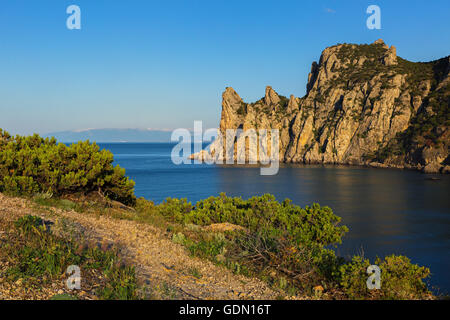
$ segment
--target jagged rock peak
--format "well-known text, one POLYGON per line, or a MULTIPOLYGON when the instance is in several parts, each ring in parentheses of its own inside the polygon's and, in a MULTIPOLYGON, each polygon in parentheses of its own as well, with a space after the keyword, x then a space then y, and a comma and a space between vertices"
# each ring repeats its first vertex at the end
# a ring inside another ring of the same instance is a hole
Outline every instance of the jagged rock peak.
POLYGON ((227 88, 223 94, 223 100, 220 130, 243 128, 274 128, 280 130, 279 159, 284 162, 303 163, 323 163, 367 165, 379 167, 415 168, 427 172, 450 173, 450 131, 447 122, 450 91, 450 56, 426 63, 410 62, 397 57, 395 47, 387 45, 380 39, 370 44, 338 44, 324 49, 319 61, 312 64, 307 86, 307 94, 300 99, 291 95, 289 99, 277 94, 271 87, 267 87, 263 98, 253 103, 244 103, 239 95, 231 88, 227 88))
POLYGON ((226 88, 222 95, 223 101, 224 102, 228 102, 230 106, 231 105, 240 105, 240 104, 242 101, 242 99, 236 92, 232 87, 226 87, 226 88))
POLYGON ((288 103, 287 110, 289 112, 291 112, 298 109, 299 107, 298 101, 296 97, 294 95, 290 95, 290 98, 288 103))
POLYGON ((395 46, 392 45, 387 51, 384 57, 383 58, 383 64, 387 66, 396 65, 397 63, 397 59, 396 50, 395 46))
POLYGON ((383 42, 383 38, 382 40, 381 38, 373 42, 373 44, 379 44, 383 45, 383 47, 387 49, 389 48, 388 45, 386 45, 384 41, 383 42))
POLYGON ((307 87, 307 94, 311 90, 316 80, 318 73, 319 66, 315 60, 312 64, 311 69, 311 70, 308 76, 307 87))
POLYGON ((264 102, 265 100, 266 105, 275 105, 279 103, 280 102, 280 98, 277 93, 273 90, 271 86, 267 86, 266 88, 264 102))
POLYGON ((398 64, 397 63, 397 59, 396 48, 393 44, 389 49, 389 47, 382 39, 378 39, 372 44, 380 44, 384 47, 383 48, 387 49, 386 53, 383 57, 382 61, 384 65, 389 66, 398 64))

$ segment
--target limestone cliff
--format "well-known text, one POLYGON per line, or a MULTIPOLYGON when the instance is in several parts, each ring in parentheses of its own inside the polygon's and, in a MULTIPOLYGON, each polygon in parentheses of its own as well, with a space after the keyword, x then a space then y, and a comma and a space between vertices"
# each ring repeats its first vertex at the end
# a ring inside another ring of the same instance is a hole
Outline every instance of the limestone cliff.
POLYGON ((232 88, 227 88, 223 94, 222 115, 220 125, 221 133, 228 129, 263 129, 278 128, 280 133, 280 161, 291 163, 311 163, 348 164, 419 169, 428 172, 450 172, 449 149, 450 145, 449 128, 450 82, 449 77, 450 57, 426 63, 413 63, 398 57, 394 46, 388 47, 381 39, 369 45, 341 44, 327 48, 323 51, 318 63, 313 62, 308 79, 306 95, 300 99, 291 95, 289 99, 278 94, 270 87, 266 87, 265 97, 253 103, 245 103, 232 88))

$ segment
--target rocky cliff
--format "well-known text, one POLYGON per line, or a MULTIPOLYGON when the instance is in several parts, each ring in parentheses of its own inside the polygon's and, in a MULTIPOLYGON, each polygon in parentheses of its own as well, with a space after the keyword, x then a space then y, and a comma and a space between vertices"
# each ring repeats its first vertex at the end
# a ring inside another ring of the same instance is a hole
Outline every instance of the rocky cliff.
POLYGON ((291 163, 347 164, 419 169, 428 172, 450 172, 449 148, 450 98, 450 57, 426 63, 414 63, 398 57, 394 46, 389 47, 381 39, 369 45, 341 44, 326 48, 322 53, 319 62, 313 62, 308 79, 306 95, 300 99, 291 95, 289 99, 276 93, 269 85, 266 89, 265 97, 253 103, 245 103, 232 87, 226 88, 223 97, 220 131, 224 133, 226 129, 280 129, 280 161, 291 163))

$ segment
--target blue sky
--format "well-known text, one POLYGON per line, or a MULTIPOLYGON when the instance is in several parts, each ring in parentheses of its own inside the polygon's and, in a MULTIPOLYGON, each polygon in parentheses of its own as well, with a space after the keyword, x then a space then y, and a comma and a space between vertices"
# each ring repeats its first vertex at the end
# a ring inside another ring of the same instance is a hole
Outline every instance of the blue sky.
POLYGON ((231 86, 247 101, 253 101, 263 96, 266 85, 270 85, 281 94, 303 96, 311 63, 319 58, 323 48, 338 43, 370 43, 382 37, 387 44, 396 46, 398 55, 413 61, 427 61, 450 55, 450 1, 292 1, 210 0, 158 1, 42 0, 36 1, 2 0, 0 5, 0 127, 14 133, 25 134, 91 128, 144 128, 169 129, 182 127, 191 128, 194 120, 203 120, 205 128, 218 126, 221 108, 221 95, 225 87, 231 86), (67 30, 66 25, 66 7, 76 3, 81 9, 82 30, 67 30), (373 3, 381 8, 381 30, 369 30, 366 26, 366 8, 373 3))

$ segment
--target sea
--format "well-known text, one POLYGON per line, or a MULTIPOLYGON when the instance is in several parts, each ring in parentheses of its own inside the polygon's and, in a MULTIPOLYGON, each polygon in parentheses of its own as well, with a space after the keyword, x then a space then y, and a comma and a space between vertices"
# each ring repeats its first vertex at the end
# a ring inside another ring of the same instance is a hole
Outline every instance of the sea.
POLYGON ((429 287, 437 294, 450 294, 450 176, 425 174, 415 171, 344 166, 300 165, 281 165, 277 175, 260 175, 260 169, 256 167, 242 166, 227 166, 189 163, 177 165, 172 162, 171 153, 175 145, 170 143, 99 143, 100 147, 111 151, 114 155, 115 163, 126 169, 126 175, 136 182, 135 191, 137 196, 160 203, 168 197, 185 198, 193 204, 199 200, 225 192, 229 196, 247 198, 268 193, 272 194, 281 201, 289 197, 296 205, 303 206, 318 203, 323 206, 329 206, 350 230, 343 238, 343 243, 334 249, 338 255, 348 258, 355 254, 362 254, 373 262, 375 258, 393 254, 404 255, 410 258, 413 263, 429 267, 432 274, 428 282, 429 287))

